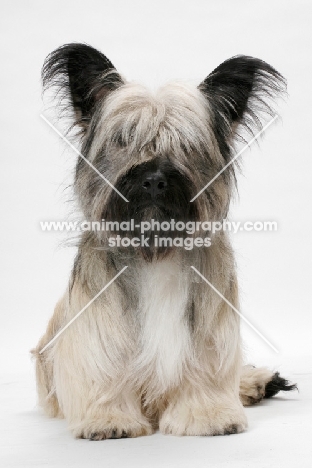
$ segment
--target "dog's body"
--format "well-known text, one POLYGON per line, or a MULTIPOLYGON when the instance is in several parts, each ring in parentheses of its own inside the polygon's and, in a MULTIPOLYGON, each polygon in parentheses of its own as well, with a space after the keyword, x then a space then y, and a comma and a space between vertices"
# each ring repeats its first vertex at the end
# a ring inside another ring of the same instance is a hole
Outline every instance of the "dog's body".
MULTIPOLYGON (((65 416, 75 436, 94 439, 150 434, 158 425, 162 432, 180 435, 210 435, 242 432, 248 424, 242 407, 255 402, 278 391, 292 389, 285 380, 267 370, 242 365, 238 316, 231 306, 210 288, 190 267, 194 266, 235 308, 239 308, 234 256, 225 232, 214 233, 210 247, 190 250, 172 247, 157 247, 152 232, 150 245, 136 248, 107 247, 108 232, 87 232, 82 236, 70 283, 34 353, 37 357, 37 381, 40 402, 50 416, 65 416), (124 266, 129 266, 48 348, 39 353, 69 321, 75 317, 124 266)), ((56 84, 69 96, 83 134, 82 153, 100 174, 80 158, 76 168, 75 191, 85 218, 90 221, 110 220, 120 222, 132 219, 136 221, 204 220, 219 221, 226 218, 235 178, 233 165, 223 172, 204 193, 191 203, 191 199, 230 161, 232 141, 239 126, 260 125, 257 112, 269 111, 267 99, 283 88, 282 76, 263 61, 247 57, 237 57, 223 63, 196 88, 176 83, 162 88, 155 96, 139 85, 125 83, 107 58, 91 47, 73 43, 58 49, 48 57, 43 70, 44 85, 56 84), (127 202, 101 178, 101 173, 129 200, 127 202)), ((176 238, 177 231, 169 235, 176 238)))

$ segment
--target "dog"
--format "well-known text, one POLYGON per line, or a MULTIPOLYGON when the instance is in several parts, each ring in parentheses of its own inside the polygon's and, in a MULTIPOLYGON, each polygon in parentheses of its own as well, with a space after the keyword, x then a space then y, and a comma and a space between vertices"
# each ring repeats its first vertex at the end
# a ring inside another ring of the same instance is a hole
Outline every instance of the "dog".
POLYGON ((200 247, 185 250, 183 242, 191 237, 177 229, 167 230, 167 225, 174 220, 185 223, 206 221, 215 222, 226 219, 231 198, 236 185, 235 164, 230 164, 235 141, 246 132, 261 130, 263 117, 273 115, 272 101, 286 90, 286 83, 281 74, 264 61, 248 56, 237 56, 224 61, 196 87, 178 82, 167 84, 153 94, 141 85, 126 81, 105 55, 86 44, 72 43, 58 48, 46 58, 42 72, 44 90, 56 86, 60 106, 71 111, 74 127, 79 129, 82 157, 78 159, 75 172, 74 193, 86 222, 134 222, 134 229, 119 234, 127 246, 112 242, 113 229, 85 231, 81 236, 67 291, 57 305, 45 333, 34 350, 39 401, 48 416, 66 418, 74 437, 97 440, 148 435, 159 429, 163 434, 184 435, 217 435, 241 433, 248 427, 243 407, 296 387, 269 369, 243 365, 238 315, 233 308, 239 309, 238 289, 234 255, 226 231, 209 232, 209 248, 204 245, 207 233, 199 229, 200 247), (140 233, 137 227, 152 221, 161 227, 158 232, 148 228, 142 244, 134 246, 131 242, 140 233), (212 284, 227 301, 210 288, 191 266, 212 284), (214 177, 213 183, 197 197, 198 192, 214 177), (158 240, 165 235, 167 242, 160 245, 158 240), (66 330, 54 339, 71 320, 66 330), (109 282, 109 287, 98 294, 109 282))

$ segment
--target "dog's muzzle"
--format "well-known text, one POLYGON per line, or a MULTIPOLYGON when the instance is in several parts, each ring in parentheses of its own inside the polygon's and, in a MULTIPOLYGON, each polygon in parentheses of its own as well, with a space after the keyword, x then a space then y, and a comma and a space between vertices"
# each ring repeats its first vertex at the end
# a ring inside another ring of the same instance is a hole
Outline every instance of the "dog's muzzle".
POLYGON ((113 191, 103 211, 103 219, 115 221, 122 221, 132 219, 140 221, 153 219, 162 221, 174 219, 178 221, 198 220, 197 203, 189 203, 196 190, 193 186, 192 181, 168 160, 156 159, 136 165, 135 165, 122 176, 117 183, 116 188, 130 201, 127 203, 113 191))

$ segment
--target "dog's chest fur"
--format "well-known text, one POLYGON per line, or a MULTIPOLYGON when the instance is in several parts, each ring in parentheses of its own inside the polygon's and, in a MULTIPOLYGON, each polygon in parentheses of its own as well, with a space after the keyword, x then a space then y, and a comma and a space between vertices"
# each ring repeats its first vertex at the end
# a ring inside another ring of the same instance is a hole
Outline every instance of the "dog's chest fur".
POLYGON ((188 313, 189 295, 189 278, 187 273, 183 273, 180 262, 174 258, 170 258, 151 264, 147 264, 141 269, 140 282, 140 301, 139 306, 140 328, 140 350, 136 365, 144 371, 152 368, 152 375, 146 377, 153 380, 157 386, 162 386, 164 391, 170 386, 178 383, 182 374, 183 364, 190 353, 191 340, 188 313))

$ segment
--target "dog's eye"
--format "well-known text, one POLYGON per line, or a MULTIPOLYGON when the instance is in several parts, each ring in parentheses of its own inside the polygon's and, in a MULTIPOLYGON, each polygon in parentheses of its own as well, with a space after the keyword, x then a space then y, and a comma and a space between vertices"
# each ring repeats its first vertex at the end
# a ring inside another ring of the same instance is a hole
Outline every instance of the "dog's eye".
POLYGON ((114 142, 117 146, 122 147, 126 147, 127 145, 123 138, 122 134, 123 133, 119 132, 115 134, 114 142))
POLYGON ((125 137, 121 132, 116 133, 114 140, 113 140, 116 145, 120 147, 126 147, 133 142, 134 138, 134 129, 132 132, 132 129, 129 135, 125 137))

